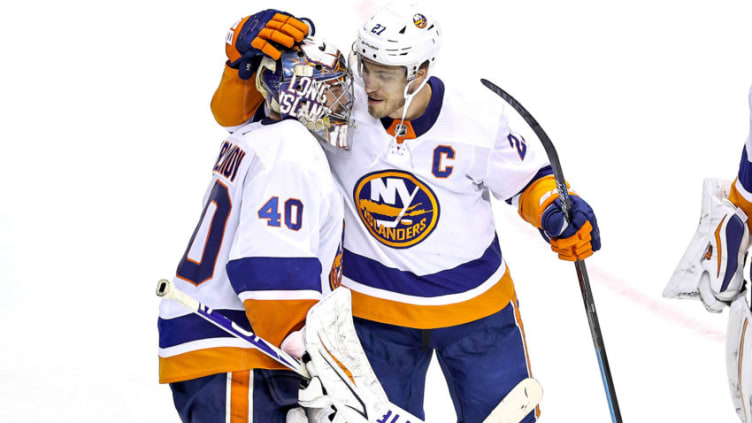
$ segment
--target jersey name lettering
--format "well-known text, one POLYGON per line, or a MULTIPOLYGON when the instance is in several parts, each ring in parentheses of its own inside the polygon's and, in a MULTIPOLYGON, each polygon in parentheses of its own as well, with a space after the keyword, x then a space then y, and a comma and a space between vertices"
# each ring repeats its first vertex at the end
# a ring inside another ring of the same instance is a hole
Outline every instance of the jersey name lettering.
POLYGON ((236 145, 234 145, 228 141, 225 141, 222 146, 217 160, 213 169, 213 171, 223 176, 231 182, 234 182, 239 167, 246 153, 236 145))

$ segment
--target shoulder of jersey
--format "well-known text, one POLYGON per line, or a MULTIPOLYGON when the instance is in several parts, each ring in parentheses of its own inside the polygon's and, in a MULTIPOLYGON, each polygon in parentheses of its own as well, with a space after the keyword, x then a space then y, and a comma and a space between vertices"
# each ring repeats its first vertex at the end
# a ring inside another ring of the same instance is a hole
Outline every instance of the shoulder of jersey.
POLYGON ((320 149, 314 136, 299 121, 292 119, 289 119, 271 124, 263 124, 260 122, 256 122, 243 126, 231 135, 231 140, 238 144, 242 144, 255 151, 290 149, 302 150, 308 152, 312 150, 320 149))
MULTIPOLYGON (((503 110, 501 106, 496 104, 489 104, 480 96, 474 95, 477 91, 469 95, 465 92, 459 92, 446 84, 440 117, 437 123, 440 125, 441 135, 459 139, 469 144, 487 146, 494 143, 503 115, 503 110)), ((504 119, 504 125, 506 125, 506 119, 504 119)))
POLYGON ((253 123, 240 128, 230 137, 230 141, 258 157, 263 162, 277 162, 283 160, 289 160, 298 163, 307 163, 316 162, 317 157, 325 161, 326 159, 318 140, 311 134, 305 126, 295 119, 289 119, 271 124, 253 123))

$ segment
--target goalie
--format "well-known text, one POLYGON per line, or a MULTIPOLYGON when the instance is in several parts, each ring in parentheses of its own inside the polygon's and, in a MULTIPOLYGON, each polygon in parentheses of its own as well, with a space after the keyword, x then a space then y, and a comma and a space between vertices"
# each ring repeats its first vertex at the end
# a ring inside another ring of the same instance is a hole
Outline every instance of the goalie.
MULTIPOLYGON (((320 143, 338 143, 347 138, 352 100, 352 80, 342 53, 330 44, 303 38, 308 28, 301 22, 293 22, 300 27, 297 48, 261 61, 255 82, 263 102, 269 110, 268 117, 240 128, 222 142, 204 199, 203 211, 173 280, 179 289, 236 322, 239 328, 250 331, 293 354, 301 348, 294 334, 303 326, 307 310, 338 284, 342 251, 343 211, 342 197, 332 177, 320 143)), ((176 409, 183 422, 256 422, 283 423, 290 408, 297 406, 297 394, 300 381, 296 374, 196 316, 173 301, 162 300, 159 314, 159 382, 170 384, 176 409)))
MULTIPOLYGON (((709 178, 704 181, 701 219, 697 231, 663 293, 667 298, 699 298, 709 312, 721 312, 726 305, 730 307, 726 348, 727 372, 730 390, 737 413, 743 423, 752 423, 752 333, 752 315, 746 296, 745 283, 742 272, 749 243, 750 222, 747 216, 752 216, 752 117, 750 133, 744 148, 737 177, 732 183, 709 178)), ((752 113, 752 88, 749 94, 750 109, 752 113)))

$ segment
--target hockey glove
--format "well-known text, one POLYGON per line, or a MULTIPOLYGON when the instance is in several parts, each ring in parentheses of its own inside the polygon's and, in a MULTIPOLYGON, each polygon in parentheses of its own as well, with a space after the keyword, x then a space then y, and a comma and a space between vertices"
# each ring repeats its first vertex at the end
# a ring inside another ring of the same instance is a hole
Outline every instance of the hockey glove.
POLYGON ((568 223, 565 219, 561 207, 561 200, 557 199, 546 208, 541 217, 541 234, 551 245, 553 251, 558 253, 560 259, 570 261, 582 260, 590 256, 601 247, 598 225, 593 210, 586 201, 577 196, 569 196, 572 207, 572 221, 568 223))
POLYGON ((314 34, 313 22, 305 18, 297 19, 288 13, 272 9, 268 9, 244 18, 234 24, 230 29, 226 38, 226 54, 228 58, 228 65, 239 70, 239 77, 245 80, 249 79, 259 65, 261 58, 265 55, 275 60, 279 59, 281 55, 280 48, 289 48, 302 41, 309 33, 314 34))
POLYGON ((720 312, 729 304, 744 294, 745 284, 743 273, 745 258, 749 245, 748 216, 727 199, 731 188, 730 182, 708 177, 703 183, 701 217, 695 233, 691 241, 663 292, 663 296, 670 298, 699 298, 709 312, 720 312))

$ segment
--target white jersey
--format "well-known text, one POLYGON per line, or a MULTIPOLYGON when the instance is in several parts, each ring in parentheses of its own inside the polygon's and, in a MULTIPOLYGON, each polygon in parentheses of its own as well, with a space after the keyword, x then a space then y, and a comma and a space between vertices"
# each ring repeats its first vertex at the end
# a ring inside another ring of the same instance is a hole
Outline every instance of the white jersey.
POLYGON ((368 115, 363 88, 356 88, 356 101, 353 116, 357 126, 351 151, 344 152, 327 149, 327 155, 335 177, 345 193, 345 230, 342 283, 353 291, 353 315, 375 321, 416 328, 434 328, 461 324, 487 316, 503 308, 515 295, 512 281, 502 257, 496 234, 489 193, 500 199, 511 199, 523 190, 548 164, 545 155, 510 131, 505 116, 465 102, 458 94, 444 90, 442 81, 431 77, 432 98, 426 113, 403 128, 396 128, 393 121, 391 130, 410 138, 397 145, 381 121, 368 115))
MULTIPOLYGON (((320 144, 298 120, 265 121, 243 126, 223 142, 204 200, 204 207, 200 220, 177 270, 174 281, 178 288, 260 336, 278 345, 288 333, 301 327, 307 310, 338 283, 343 221, 342 197, 336 186, 320 144)), ((160 339, 160 382, 164 383, 192 379, 212 374, 256 368, 283 368, 279 364, 189 312, 182 305, 164 299, 160 305, 159 321, 160 339)))

